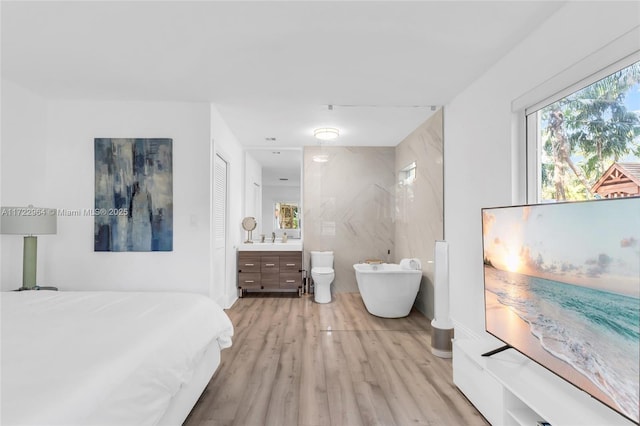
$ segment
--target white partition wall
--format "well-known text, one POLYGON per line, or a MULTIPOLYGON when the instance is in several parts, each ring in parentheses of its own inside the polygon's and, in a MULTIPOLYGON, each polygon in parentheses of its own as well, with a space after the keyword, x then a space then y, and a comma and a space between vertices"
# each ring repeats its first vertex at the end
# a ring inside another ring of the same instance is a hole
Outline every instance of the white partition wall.
MULTIPOLYGON (((552 80, 576 82, 609 65, 614 58, 620 59, 640 49, 640 4, 636 2, 568 2, 555 14, 445 107, 445 237, 449 244, 451 299, 451 316, 455 326, 456 339, 453 350, 454 382, 492 424, 525 424, 521 421, 502 417, 512 404, 522 405, 556 426, 581 423, 555 412, 553 406, 587 413, 607 411, 607 424, 629 424, 626 419, 562 381, 558 384, 554 375, 533 365, 524 357, 518 354, 503 353, 494 360, 481 359, 479 346, 497 347, 498 343, 484 332, 481 208, 522 203, 525 199, 524 188, 525 168, 524 112, 514 108, 514 103, 526 94, 542 99, 553 94, 540 91, 552 80), (547 387, 556 385, 562 390, 552 394, 547 387), (505 376, 511 365, 522 366, 505 376), (546 393, 551 398, 539 398, 546 393)), ((591 419, 603 419, 594 415, 591 419)))

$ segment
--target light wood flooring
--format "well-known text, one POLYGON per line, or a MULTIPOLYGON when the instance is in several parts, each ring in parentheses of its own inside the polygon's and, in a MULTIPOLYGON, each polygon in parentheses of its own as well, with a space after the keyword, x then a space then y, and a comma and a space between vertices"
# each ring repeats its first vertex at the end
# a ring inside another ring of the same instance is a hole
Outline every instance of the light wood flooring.
POLYGON ((263 425, 293 426, 297 425, 340 426, 375 425, 487 425, 486 421, 452 384, 452 361, 433 356, 430 351, 430 323, 422 314, 414 310, 408 317, 400 319, 384 319, 369 315, 358 293, 338 293, 331 304, 316 304, 311 294, 300 297, 249 295, 239 300, 227 312, 236 328, 232 347, 222 351, 221 365, 186 421, 185 426, 216 425, 258 426, 263 425))

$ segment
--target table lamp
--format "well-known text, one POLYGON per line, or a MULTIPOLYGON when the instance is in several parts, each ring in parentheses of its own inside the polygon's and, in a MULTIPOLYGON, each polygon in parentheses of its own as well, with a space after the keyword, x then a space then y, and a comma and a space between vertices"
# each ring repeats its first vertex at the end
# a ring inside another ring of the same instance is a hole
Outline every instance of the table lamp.
POLYGON ((57 213, 56 209, 34 207, 30 205, 27 207, 1 207, 0 224, 0 234, 24 235, 23 258, 23 282, 21 290, 26 290, 37 289, 36 282, 37 256, 37 235, 52 234, 56 234, 57 228, 57 213))

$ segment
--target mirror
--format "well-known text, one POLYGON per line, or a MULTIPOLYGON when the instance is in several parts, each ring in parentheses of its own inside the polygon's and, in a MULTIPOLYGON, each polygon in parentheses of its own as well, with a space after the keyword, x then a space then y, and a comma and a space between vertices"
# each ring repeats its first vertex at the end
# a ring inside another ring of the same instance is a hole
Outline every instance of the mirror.
POLYGON ((286 231, 288 238, 301 238, 302 220, 302 148, 250 148, 245 150, 245 215, 255 217, 257 221, 256 236, 265 235, 269 238, 274 232, 279 239, 286 231))

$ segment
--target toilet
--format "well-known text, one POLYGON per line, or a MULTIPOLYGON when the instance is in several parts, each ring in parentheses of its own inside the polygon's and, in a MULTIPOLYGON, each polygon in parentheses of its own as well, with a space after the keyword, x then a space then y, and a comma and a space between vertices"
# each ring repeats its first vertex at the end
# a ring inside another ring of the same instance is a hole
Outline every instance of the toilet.
POLYGON ((330 286, 335 277, 335 273, 333 267, 334 256, 333 251, 311 251, 311 274, 314 284, 314 298, 317 303, 327 303, 331 302, 331 293, 330 286))

